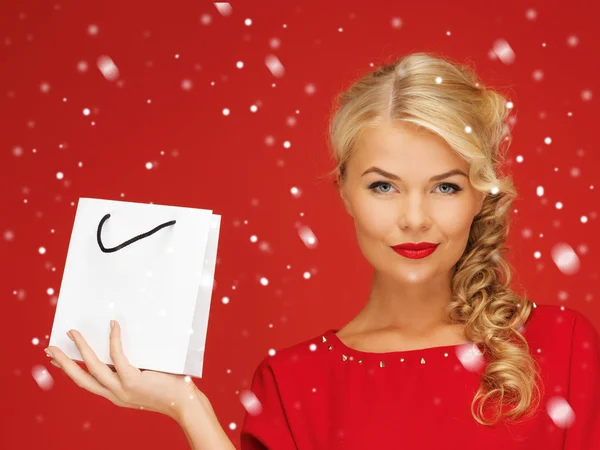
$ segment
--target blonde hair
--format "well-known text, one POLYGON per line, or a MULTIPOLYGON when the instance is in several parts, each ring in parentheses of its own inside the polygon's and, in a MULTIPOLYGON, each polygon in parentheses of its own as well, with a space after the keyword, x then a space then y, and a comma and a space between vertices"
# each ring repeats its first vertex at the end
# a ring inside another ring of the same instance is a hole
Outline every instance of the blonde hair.
POLYGON ((433 53, 418 52, 404 56, 389 64, 384 64, 356 81, 345 91, 339 94, 329 123, 329 144, 336 167, 327 175, 336 174, 335 185, 345 178, 347 165, 364 130, 385 123, 400 123, 418 131, 437 135, 470 164, 469 179, 474 188, 486 194, 481 212, 474 218, 466 248, 456 267, 452 282, 452 302, 447 306, 451 323, 464 324, 466 337, 475 343, 489 361, 471 405, 471 412, 475 420, 483 425, 493 425, 503 418, 509 421, 532 416, 540 403, 542 382, 538 365, 529 352, 529 345, 521 332, 535 305, 510 289, 511 267, 504 257, 510 222, 509 211, 517 193, 511 178, 500 173, 504 153, 511 144, 510 129, 506 122, 510 110, 505 99, 500 93, 484 86, 470 67, 433 53), (484 416, 484 408, 496 406, 496 412, 489 421, 484 416))

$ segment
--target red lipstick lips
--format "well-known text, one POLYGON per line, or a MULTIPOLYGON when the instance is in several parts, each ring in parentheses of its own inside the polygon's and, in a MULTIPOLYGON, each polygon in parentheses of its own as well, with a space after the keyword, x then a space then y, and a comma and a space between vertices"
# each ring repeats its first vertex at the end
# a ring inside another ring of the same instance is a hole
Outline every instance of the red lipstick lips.
POLYGON ((392 249, 401 255, 410 259, 420 259, 425 257, 433 253, 439 244, 424 242, 419 243, 405 243, 394 246, 392 246, 392 249))

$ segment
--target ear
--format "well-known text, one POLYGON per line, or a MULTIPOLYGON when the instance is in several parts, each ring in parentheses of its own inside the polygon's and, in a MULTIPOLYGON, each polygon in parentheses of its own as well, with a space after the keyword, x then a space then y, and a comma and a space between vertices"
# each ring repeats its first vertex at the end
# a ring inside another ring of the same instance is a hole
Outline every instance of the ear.
POLYGON ((486 197, 486 195, 484 192, 478 191, 477 192, 477 203, 476 212, 474 216, 474 217, 478 215, 481 211, 482 209, 483 203, 486 197))
POLYGON ((336 177, 336 184, 338 188, 340 196, 343 202, 345 208, 349 215, 353 217, 352 211, 350 203, 347 199, 345 189, 347 188, 343 184, 338 174, 336 177))

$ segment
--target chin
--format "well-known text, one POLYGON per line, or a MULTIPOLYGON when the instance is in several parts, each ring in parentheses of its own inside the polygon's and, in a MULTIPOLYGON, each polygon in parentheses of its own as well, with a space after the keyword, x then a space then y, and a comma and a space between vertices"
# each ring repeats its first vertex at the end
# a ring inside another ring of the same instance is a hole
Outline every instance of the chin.
POLYGON ((433 273, 429 269, 421 268, 413 268, 401 267, 393 274, 393 278, 403 283, 410 284, 419 284, 431 280, 433 277, 433 273))

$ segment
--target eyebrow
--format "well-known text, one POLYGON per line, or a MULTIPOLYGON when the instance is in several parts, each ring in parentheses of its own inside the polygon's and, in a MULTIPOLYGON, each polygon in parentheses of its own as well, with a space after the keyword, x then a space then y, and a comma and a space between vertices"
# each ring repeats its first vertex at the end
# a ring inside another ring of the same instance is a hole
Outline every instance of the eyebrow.
MULTIPOLYGON (((364 172, 363 172, 362 176, 363 176, 369 173, 376 173, 384 177, 394 180, 402 181, 401 178, 396 175, 383 170, 377 167, 371 167, 364 172)), ((449 177, 453 175, 462 175, 468 178, 466 173, 459 169, 453 169, 453 170, 437 175, 431 177, 429 181, 438 181, 449 177)))

